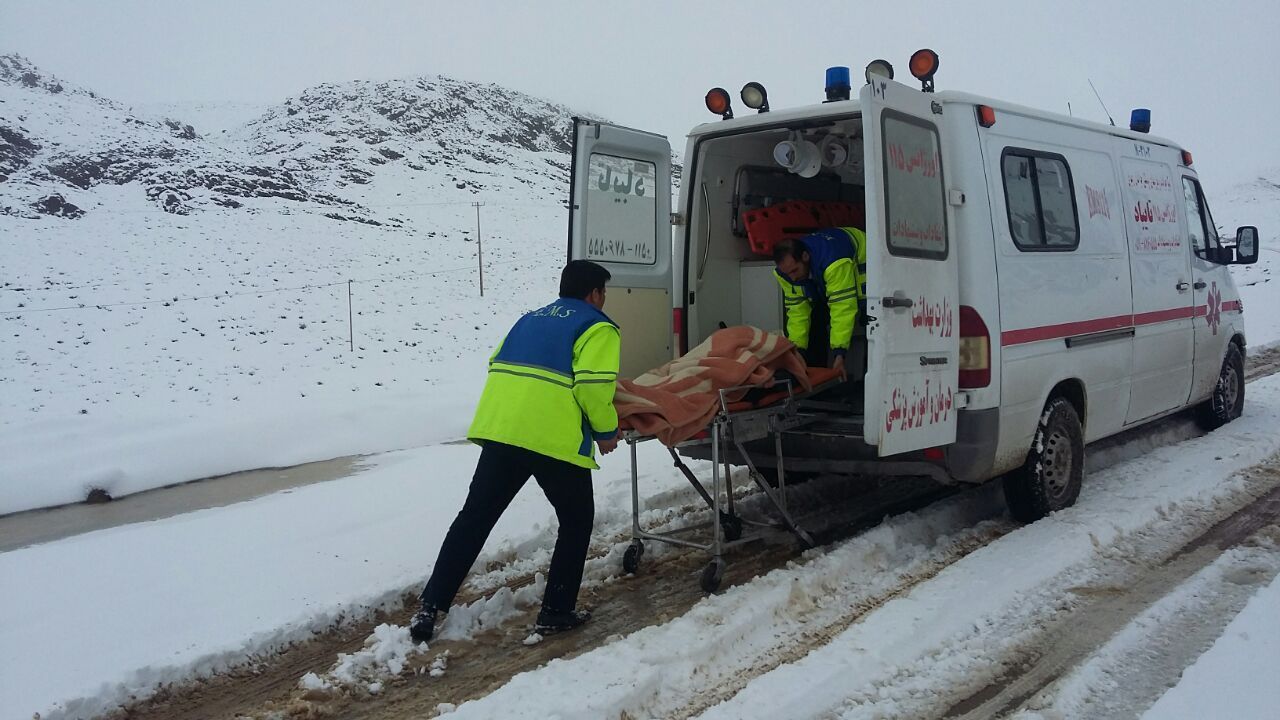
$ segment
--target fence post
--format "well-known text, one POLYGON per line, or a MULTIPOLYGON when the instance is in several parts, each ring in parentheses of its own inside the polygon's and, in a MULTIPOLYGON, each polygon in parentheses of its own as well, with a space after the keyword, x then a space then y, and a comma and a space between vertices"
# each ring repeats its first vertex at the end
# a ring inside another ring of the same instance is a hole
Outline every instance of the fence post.
POLYGON ((482 202, 473 202, 472 204, 476 209, 477 242, 478 246, 479 287, 480 293, 480 297, 484 297, 483 272, 483 258, 482 239, 480 225, 480 208, 485 204, 482 202))
POLYGON ((349 319, 349 350, 353 352, 354 348, 354 343, 352 301, 352 282, 349 278, 348 283, 348 297, 349 319))

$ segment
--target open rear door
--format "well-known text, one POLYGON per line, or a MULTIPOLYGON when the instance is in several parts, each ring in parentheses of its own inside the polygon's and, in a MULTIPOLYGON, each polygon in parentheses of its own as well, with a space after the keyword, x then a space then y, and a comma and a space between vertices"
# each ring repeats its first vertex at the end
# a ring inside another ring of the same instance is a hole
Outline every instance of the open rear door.
POLYGON ((595 261, 611 272, 604 311, 621 327, 621 376, 632 377, 672 360, 672 295, 673 281, 670 214, 671 196, 670 146, 666 137, 574 117, 568 258, 595 261))
POLYGON ((865 137, 867 248, 867 324, 868 358, 865 389, 865 440, 884 456, 949 444, 956 438, 956 395, 958 391, 958 291, 956 249, 949 234, 948 200, 942 159, 946 140, 942 120, 943 106, 934 96, 889 80, 877 79, 861 89, 865 137))

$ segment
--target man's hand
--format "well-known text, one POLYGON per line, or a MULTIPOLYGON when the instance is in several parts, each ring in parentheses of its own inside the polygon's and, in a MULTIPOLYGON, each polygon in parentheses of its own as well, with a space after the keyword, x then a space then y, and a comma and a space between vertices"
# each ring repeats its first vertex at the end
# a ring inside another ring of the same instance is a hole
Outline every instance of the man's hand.
POLYGON ((617 434, 614 437, 608 440, 601 440, 597 441, 597 445, 602 455, 606 455, 609 454, 616 449, 619 441, 617 434))
POLYGON ((838 371, 842 380, 847 380, 847 377, 845 369, 845 357, 842 355, 838 355, 835 359, 832 365, 832 369, 838 371))

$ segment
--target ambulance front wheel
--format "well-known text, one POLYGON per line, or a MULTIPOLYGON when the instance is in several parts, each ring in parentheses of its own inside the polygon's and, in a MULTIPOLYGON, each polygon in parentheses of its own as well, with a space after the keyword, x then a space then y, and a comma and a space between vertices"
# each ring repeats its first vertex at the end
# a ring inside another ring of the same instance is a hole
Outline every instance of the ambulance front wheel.
POLYGON ((1245 390, 1243 357, 1235 343, 1228 343, 1227 351, 1212 396, 1196 408, 1197 423, 1205 430, 1214 430, 1239 417, 1243 410, 1245 390))
POLYGON ((1011 515, 1021 522, 1034 522, 1053 512, 1072 506, 1078 497, 1082 483, 1085 457, 1082 425, 1075 407, 1063 397, 1054 397, 1048 402, 1042 414, 1024 465, 1004 478, 1004 492, 1011 515))

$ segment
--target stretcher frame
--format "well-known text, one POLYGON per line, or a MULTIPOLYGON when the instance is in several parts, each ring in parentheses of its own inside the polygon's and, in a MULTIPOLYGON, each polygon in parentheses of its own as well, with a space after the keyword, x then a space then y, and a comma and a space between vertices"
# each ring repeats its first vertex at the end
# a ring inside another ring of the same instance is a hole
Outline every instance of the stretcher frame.
MULTIPOLYGON (((813 421, 812 417, 798 414, 798 402, 803 396, 794 392, 793 382, 787 379, 768 386, 748 384, 719 390, 719 407, 709 426, 706 436, 690 440, 668 449, 675 464, 713 513, 710 520, 659 532, 641 527, 637 445, 657 437, 629 431, 622 435, 630 450, 632 500, 632 542, 624 555, 623 564, 627 573, 635 573, 644 550, 644 541, 649 540, 706 552, 712 557, 699 579, 702 589, 710 593, 718 589, 726 564, 724 557, 726 550, 767 537, 770 530, 784 529, 790 532, 807 548, 815 545, 812 536, 799 525, 788 509, 785 464, 782 447, 782 433, 813 421), (777 521, 749 519, 738 515, 734 504, 733 483, 727 451, 731 445, 736 448, 751 477, 780 517, 777 521), (772 488, 756 467, 744 444, 773 437, 778 487, 772 488), (780 403, 735 411, 729 396, 738 391, 775 388, 785 384, 786 396, 780 403), (709 491, 678 454, 677 448, 711 445, 711 486, 709 491), (686 536, 711 527, 711 539, 702 543, 686 536), (744 535, 744 525, 759 529, 744 535)), ((833 383, 827 383, 813 388, 806 396, 833 383)))

